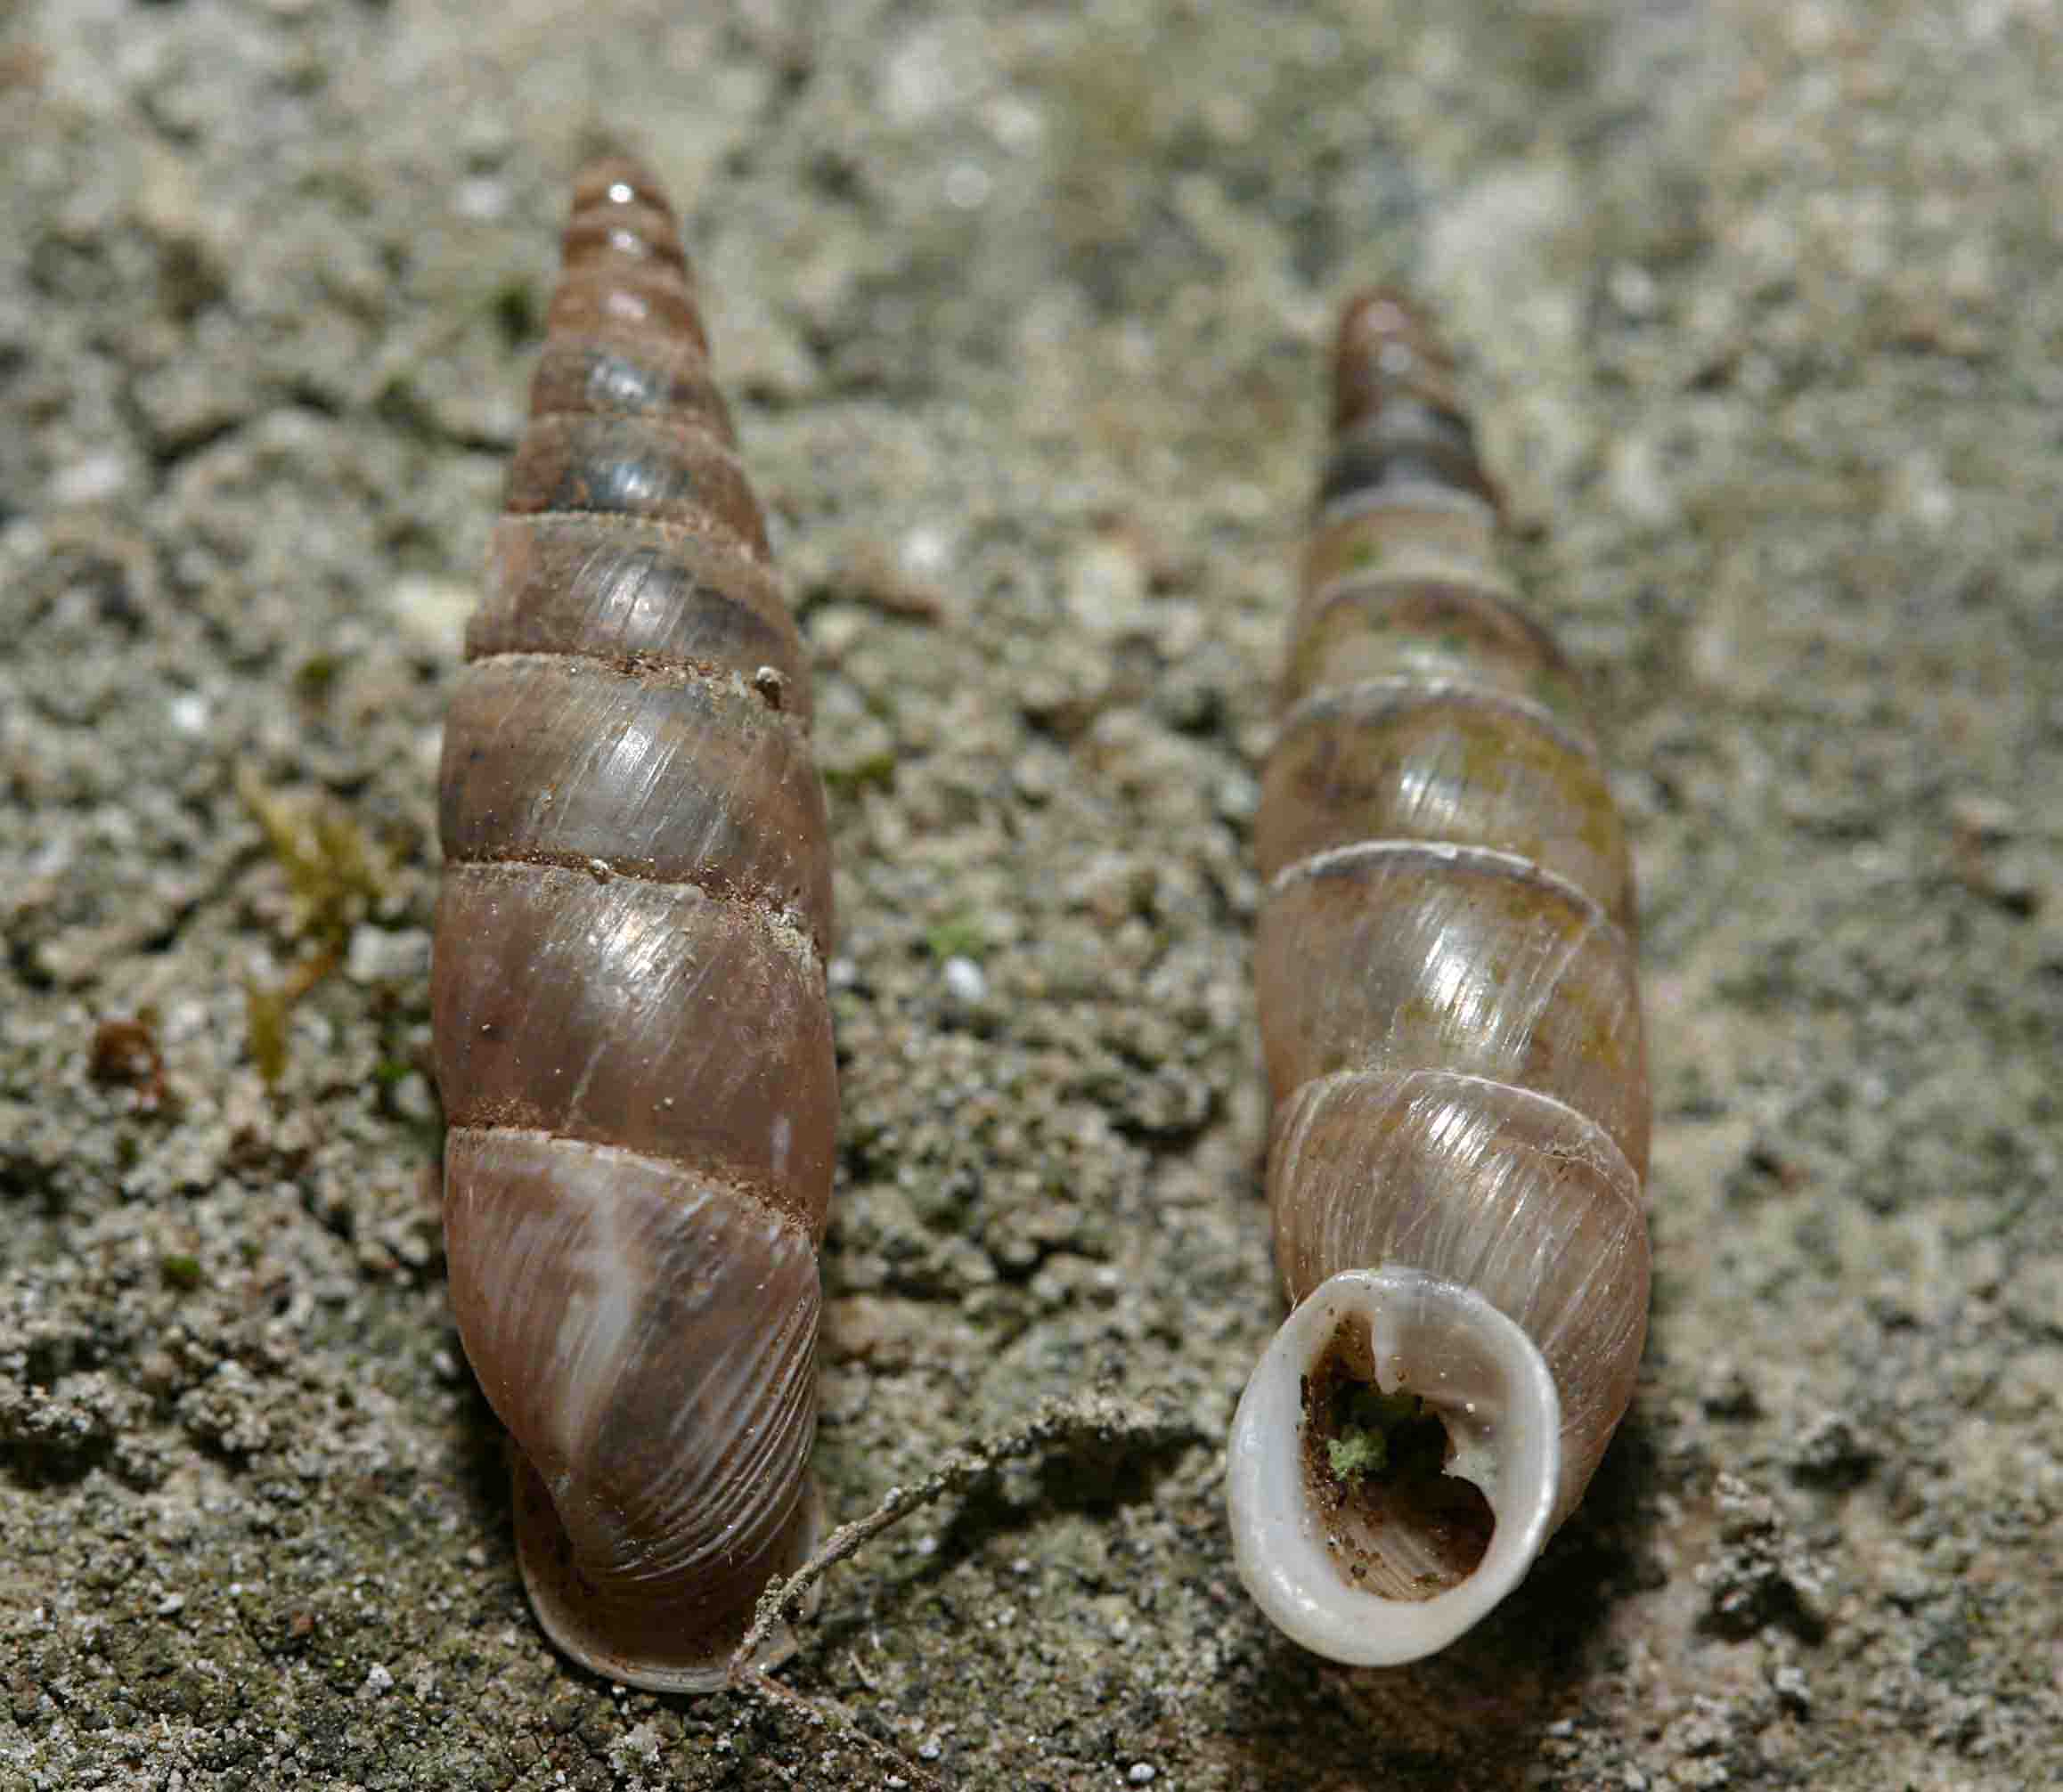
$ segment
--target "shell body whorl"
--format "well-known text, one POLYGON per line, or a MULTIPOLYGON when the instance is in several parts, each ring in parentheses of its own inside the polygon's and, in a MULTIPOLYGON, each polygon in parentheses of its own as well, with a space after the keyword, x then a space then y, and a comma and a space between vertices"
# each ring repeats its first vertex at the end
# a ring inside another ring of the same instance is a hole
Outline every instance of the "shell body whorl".
POLYGON ((433 966, 434 1039, 446 1118, 445 1227, 454 1308, 469 1360, 515 1446, 517 1535, 525 1581, 542 1625, 568 1655, 615 1680, 673 1691, 717 1687, 764 1584, 805 1555, 819 1519, 806 1466, 814 1430, 819 1245, 832 1181, 837 1094, 823 965, 832 923, 825 797, 810 760, 808 664, 771 570, 762 515, 741 468, 670 207, 647 174, 610 158, 577 182, 547 335, 446 725, 439 807, 446 863, 433 966))
POLYGON ((1234 1428, 1232 1496, 1243 1576, 1277 1622, 1310 1647, 1350 1661, 1401 1661, 1444 1646, 1517 1583, 1544 1536, 1576 1506, 1630 1397, 1647 1322, 1648 1254, 1642 1201, 1651 1113, 1634 957, 1631 861, 1572 671, 1548 635, 1521 614, 1496 558, 1501 499, 1479 460, 1447 355, 1417 311, 1389 294, 1368 293, 1346 308, 1335 353, 1333 432, 1286 658, 1283 721, 1264 773, 1255 844, 1269 888, 1255 944, 1258 1004, 1275 1110, 1268 1179, 1278 1269, 1292 1307, 1324 1300, 1326 1325, 1296 1327, 1296 1361, 1259 1370, 1234 1428), (1392 1399, 1409 1395, 1447 1427, 1408 1470, 1386 1459, 1413 1437, 1397 1407, 1367 1405, 1368 1384, 1392 1399), (1294 1451, 1305 1469, 1294 1511, 1262 1507, 1260 1461, 1294 1451), (1401 1427, 1374 1443, 1340 1415, 1352 1412, 1401 1427), (1508 1463, 1521 1457, 1541 1485, 1517 1487, 1508 1463), (1529 1547, 1514 1553, 1504 1535, 1525 1516, 1529 1547), (1409 1324, 1383 1308, 1408 1283, 1409 1324), (1517 1327, 1484 1327, 1479 1298, 1517 1327), (1456 1497, 1456 1477, 1479 1484, 1472 1509, 1456 1497), (1464 1412, 1455 1386, 1492 1389, 1464 1412))

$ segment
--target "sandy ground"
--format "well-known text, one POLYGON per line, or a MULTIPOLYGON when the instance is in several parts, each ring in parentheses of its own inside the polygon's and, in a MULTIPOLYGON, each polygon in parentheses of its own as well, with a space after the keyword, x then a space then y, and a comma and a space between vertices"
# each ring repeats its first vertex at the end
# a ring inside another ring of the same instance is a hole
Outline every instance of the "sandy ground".
POLYGON ((27 0, 0 14, 0 1788, 1775 1788, 1926 1792, 2063 1785, 2063 1229, 2055 1075, 2063 1040, 2063 12, 2043 0, 1745 0, 1600 6, 800 4, 27 0), (835 995, 845 1100, 818 1468, 841 1516, 1064 1395, 1112 1401, 1104 1435, 1057 1439, 912 1518, 836 1572, 785 1683, 818 1708, 628 1694, 566 1666, 533 1628, 515 1576, 498 1439, 451 1329, 433 1197, 438 1120, 424 1055, 439 719, 520 403, 570 173, 600 133, 642 149, 683 201, 743 438, 814 657, 839 867, 835 995), (1504 1609, 1441 1659, 1386 1674, 1324 1666, 1274 1635, 1233 1577, 1219 1482, 1230 1409, 1279 1308, 1257 1185, 1263 1116, 1246 957, 1257 894, 1245 849, 1297 533, 1317 453, 1320 350, 1338 297, 1372 275, 1414 281, 1460 346, 1537 603, 1592 677, 1638 854, 1657 1099, 1654 1322, 1638 1401, 1585 1508, 1504 1609))

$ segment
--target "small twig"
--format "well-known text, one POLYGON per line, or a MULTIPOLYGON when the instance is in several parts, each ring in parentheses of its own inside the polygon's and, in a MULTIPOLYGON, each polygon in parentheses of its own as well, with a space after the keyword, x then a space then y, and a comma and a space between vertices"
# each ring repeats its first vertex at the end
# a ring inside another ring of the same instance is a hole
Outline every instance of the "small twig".
POLYGON ((1199 1428, 1171 1411, 1124 1403, 1105 1395, 1091 1395, 1072 1401, 1050 1401, 1025 1424, 964 1450, 954 1450, 934 1471, 913 1485, 891 1488, 873 1512, 836 1529, 794 1574, 762 1594, 751 1625, 730 1658, 728 1672, 731 1689, 795 1715, 811 1725, 828 1725, 893 1765, 895 1777, 926 1792, 948 1792, 948 1787, 894 1748, 867 1734, 840 1702, 812 1699, 776 1682, 756 1662, 770 1636, 832 1566, 848 1558, 905 1516, 954 1493, 967 1490, 1010 1461, 1035 1454, 1048 1445, 1098 1441, 1144 1448, 1171 1440, 1200 1440, 1199 1428))
POLYGON ((1095 1440, 1146 1448, 1166 1441, 1196 1439, 1202 1435, 1190 1421, 1170 1411, 1128 1404, 1105 1395, 1094 1394, 1073 1400, 1048 1402, 1025 1424, 964 1450, 956 1450, 920 1482, 890 1488, 874 1511, 836 1529, 794 1574, 762 1595, 753 1622, 731 1658, 730 1673, 734 1686, 759 1672, 751 1666, 773 1631, 831 1567, 854 1554, 870 1540, 909 1514, 952 1494, 966 1491, 1013 1460, 1032 1454, 1051 1444, 1095 1440))

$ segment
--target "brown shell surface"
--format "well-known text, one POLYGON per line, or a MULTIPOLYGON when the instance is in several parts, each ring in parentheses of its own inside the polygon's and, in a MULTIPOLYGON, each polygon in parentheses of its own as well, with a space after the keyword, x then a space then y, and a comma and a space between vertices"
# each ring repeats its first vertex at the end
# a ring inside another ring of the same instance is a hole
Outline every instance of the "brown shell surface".
POLYGON ((1650 1102, 1633 947, 1634 899, 1629 854, 1568 662, 1542 628, 1521 614, 1496 563, 1499 494, 1478 460, 1450 360, 1422 314, 1393 294, 1373 292, 1346 307, 1335 347, 1333 430, 1284 670, 1284 719, 1264 773, 1256 849, 1271 885, 1255 946, 1258 1000, 1275 1111, 1268 1179, 1278 1267, 1292 1304, 1341 1270, 1410 1266, 1475 1289, 1526 1329, 1554 1373, 1564 1423, 1556 1521, 1574 1508, 1630 1397, 1646 1325, 1650 1261, 1640 1195, 1647 1162, 1650 1102))
POLYGON ((539 1621, 569 1655, 612 1678, 669 1690, 716 1686, 763 1585, 805 1553, 817 1517, 806 1471, 815 1421, 819 1243, 827 1220, 838 1104, 823 965, 833 923, 824 794, 810 757, 807 659, 769 567, 764 524, 710 371, 707 337, 668 202, 640 167, 610 158, 578 180, 543 351, 446 725, 439 808, 446 863, 433 969, 434 1041, 446 1117, 445 1228, 454 1306, 469 1360, 515 1446, 517 1541, 539 1621))

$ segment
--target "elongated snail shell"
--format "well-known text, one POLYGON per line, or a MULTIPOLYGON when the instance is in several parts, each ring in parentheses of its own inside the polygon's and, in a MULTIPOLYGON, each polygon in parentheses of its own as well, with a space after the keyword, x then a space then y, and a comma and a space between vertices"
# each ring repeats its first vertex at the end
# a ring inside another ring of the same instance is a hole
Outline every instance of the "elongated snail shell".
POLYGON ((1271 1618, 1306 1648, 1348 1663, 1397 1664, 1435 1652, 1467 1630, 1520 1582, 1549 1535, 1576 1507, 1630 1398, 1647 1323, 1649 1258, 1642 1203, 1651 1116, 1634 959, 1629 856, 1570 666, 1546 635, 1518 611, 1496 560, 1499 497, 1480 467, 1445 352, 1412 307, 1380 291, 1349 305, 1337 338, 1333 431, 1287 656, 1282 723, 1264 773, 1256 851, 1269 887, 1256 947, 1258 1001, 1275 1110, 1268 1177, 1277 1267, 1293 1310, 1245 1389, 1230 1438, 1227 1495, 1241 1576, 1271 1618), (1349 1412, 1381 1432, 1412 1409, 1356 1391, 1421 1397, 1415 1466, 1336 1456, 1349 1412))
POLYGON ((771 569, 762 516, 739 463, 671 208, 643 169, 612 158, 577 181, 544 347, 447 721, 440 789, 445 867, 432 973, 436 1052, 448 1123, 444 1213, 453 1303, 468 1356, 515 1446, 515 1509, 521 1570, 541 1625, 570 1657, 611 1679, 663 1690, 713 1689, 765 1584, 806 1555, 820 1520, 806 1464, 814 1435, 820 1243, 832 1183, 836 1088, 823 962, 832 923, 825 798, 810 757, 808 667, 771 569))

